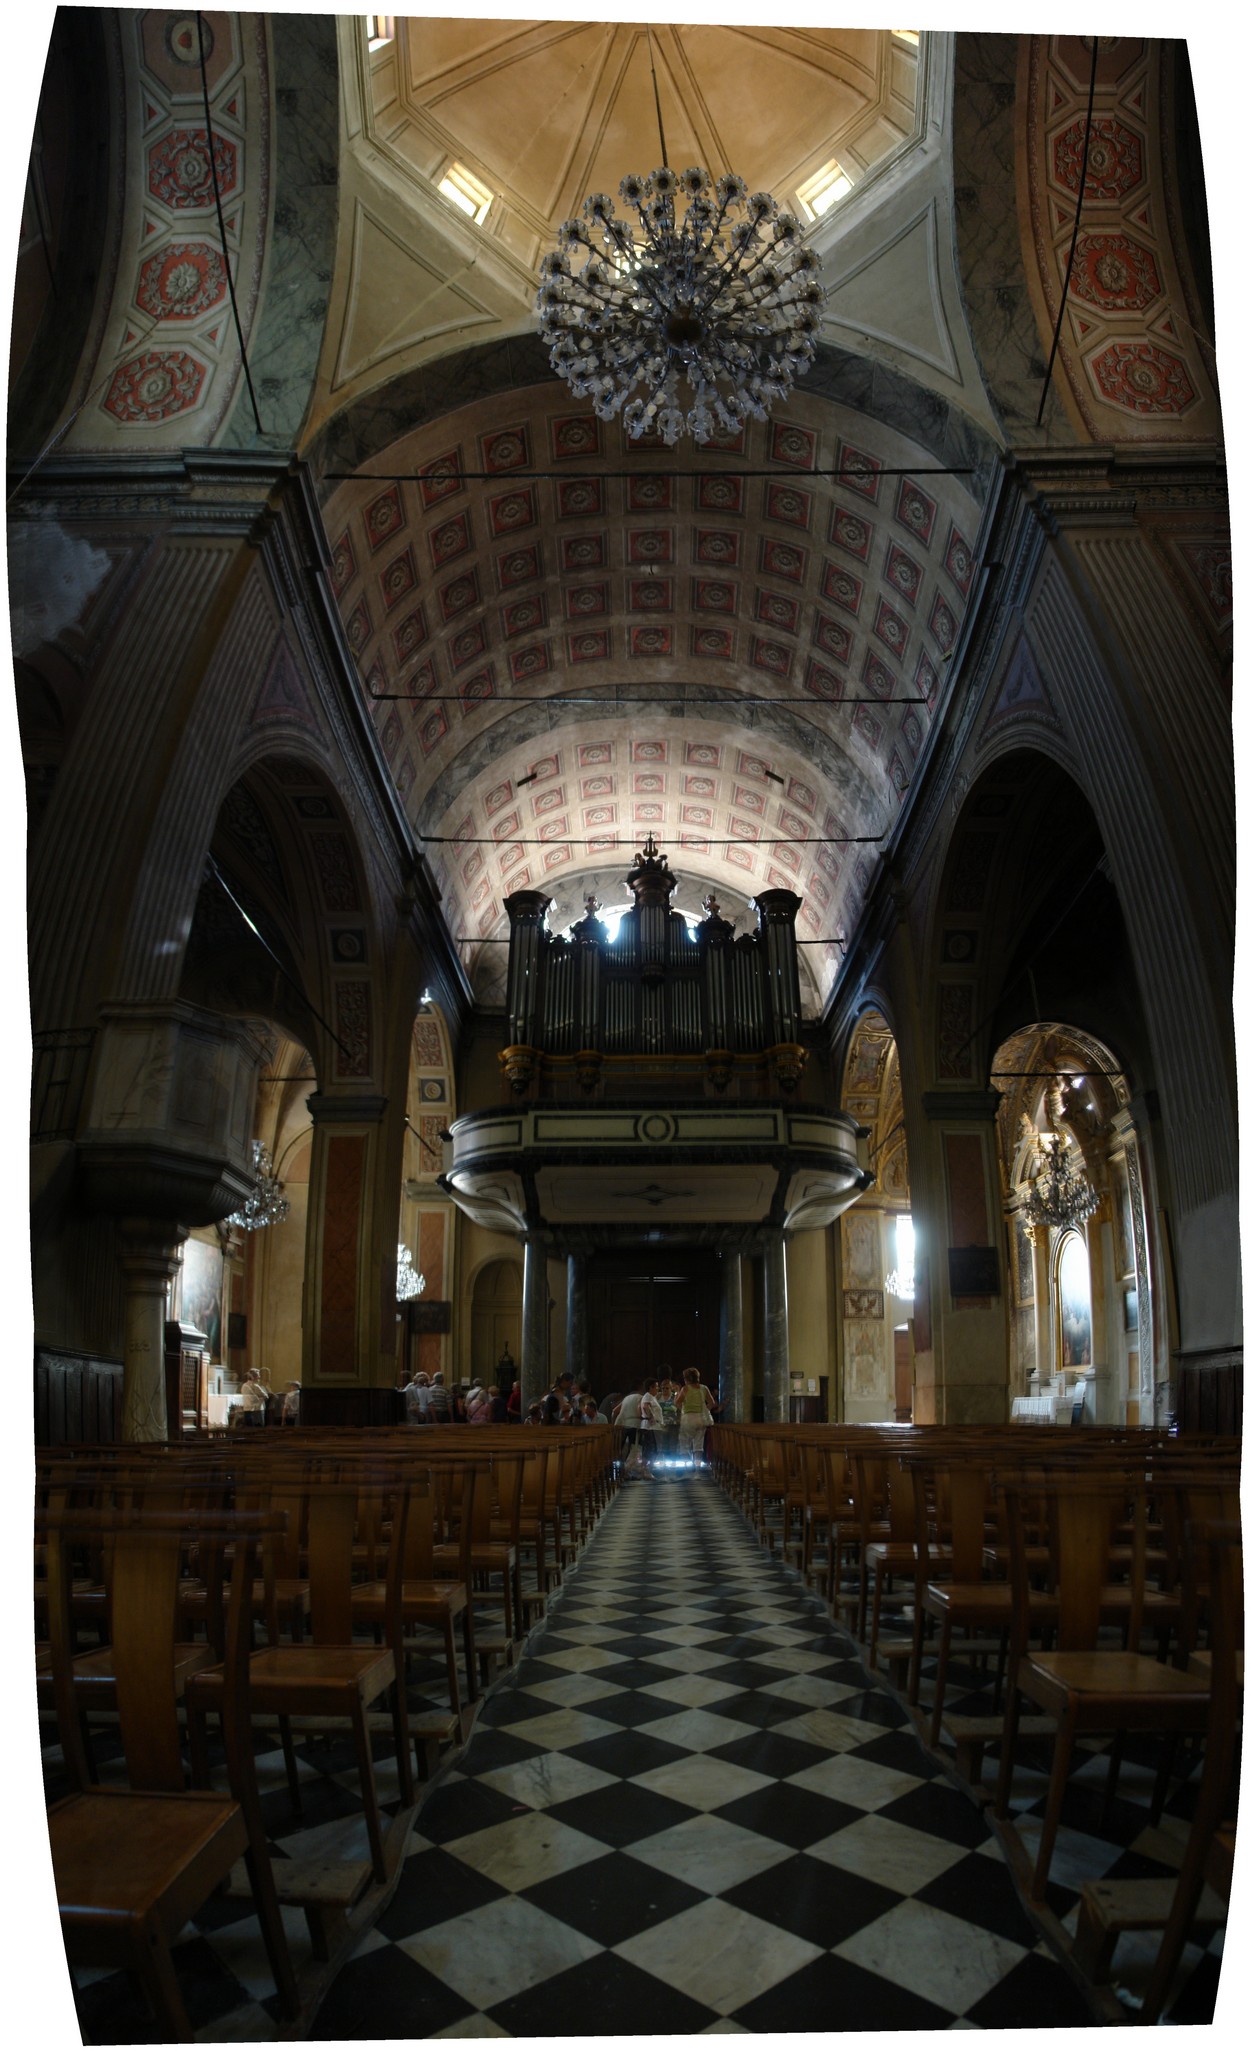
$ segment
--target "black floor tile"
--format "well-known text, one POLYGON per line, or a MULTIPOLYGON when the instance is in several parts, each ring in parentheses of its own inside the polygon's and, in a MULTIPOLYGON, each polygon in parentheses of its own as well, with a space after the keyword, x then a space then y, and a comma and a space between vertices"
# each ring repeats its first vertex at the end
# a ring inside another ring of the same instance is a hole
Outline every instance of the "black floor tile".
POLYGON ((706 1898, 699 1890, 655 1867, 623 1855, 613 1855, 579 1866, 572 1875, 559 1875, 522 1891, 526 1900, 565 1921, 605 1946, 619 1945, 640 1932, 658 1926, 706 1898))
POLYGON ((1199 1961, 1180 1992, 1171 2003, 1165 2004, 1165 2015, 1168 2022, 1178 2026, 1200 2026, 1210 2024, 1214 2018, 1219 1985, 1221 1960, 1208 1954, 1199 1961))
MULTIPOLYGON (((121 1971, 82 1989, 77 2000, 85 2041, 100 2043, 167 2042, 167 2037, 158 2027, 137 1981, 121 1971)), ((201 2029, 223 2018, 250 1998, 205 1937, 196 1935, 173 1947, 174 1968, 184 2004, 195 2028, 201 2029)))
MULTIPOLYGON (((755 1771, 767 1774, 780 1781, 821 1762, 829 1756, 824 1748, 761 1727, 714 1749, 709 1756, 755 1771)), ((722 1704, 713 1704, 713 1714, 725 1714, 722 1704)))
POLYGON ((691 1806, 641 1786, 631 1785, 626 1793, 619 1784, 592 1791, 551 1807, 545 1812, 568 1826, 617 1847, 624 1847, 688 1821, 694 1812, 691 1806))
POLYGON ((1097 2017, 1061 1965, 1057 1961, 1031 1951, 967 2011, 967 2019, 983 2029, 1056 2027, 1089 2028, 1097 2017))
MULTIPOLYGON (((924 1747, 913 1731, 901 1730, 886 1732, 856 1749, 856 1757, 870 1763, 888 1767, 900 1772, 927 1779, 939 1777, 942 1771, 941 1766, 924 1747)), ((833 1709, 840 1710, 842 1705, 836 1704, 833 1709)))
MULTIPOLYGON (((753 2032, 772 2033, 867 2031, 946 2029, 952 2018, 948 2011, 896 1983, 828 1954, 732 2012, 734 2020, 753 2032)), ((900 1961, 900 1979, 905 1976, 905 1961, 900 1961)))
POLYGON ((913 1898, 982 1928, 1031 1950, 1038 1943, 1039 1931, 1024 1907, 1003 1864, 972 1851, 917 1892, 913 1898))
POLYGON ((726 1893, 720 1898, 807 1941, 829 1950, 899 1903, 900 1896, 889 1888, 846 1873, 800 1852, 778 1867, 752 1877, 726 1893))
POLYGON ((671 2035, 696 2033, 716 2019, 715 2012, 612 1952, 606 1952, 488 2011, 492 2019, 515 2036, 671 2035))
POLYGON ((621 1689, 619 1692, 599 1698, 585 1705, 587 1713, 606 1722, 626 1728, 642 1726, 674 1713, 683 1706, 639 1689, 621 1689))
POLYGON ((511 1819, 516 1813, 516 1799, 475 1780, 462 1780, 437 1788, 430 1794, 420 1812, 419 1823, 420 1835, 434 1843, 441 1844, 511 1819))
POLYGON ((650 1734, 644 1728, 623 1728, 609 1735, 592 1739, 569 1749, 569 1755, 598 1769, 624 1778, 635 1777, 686 1755, 681 1748, 650 1734))
POLYGON ((914 1788, 888 1804, 879 1812, 895 1822, 971 1849, 990 1841, 992 1833, 980 1810, 963 1794, 943 1780, 935 1780, 914 1788))
POLYGON ((348 1962, 336 1978, 315 2019, 309 2041, 424 2038, 474 2012, 472 2005, 394 1944, 348 1962))
MULTIPOLYGON (((761 1729, 791 1720, 802 1711, 804 1705, 756 1687, 726 1697, 712 1705, 714 1713, 761 1729)), ((717 1669, 714 1677, 719 1681, 724 1676, 717 1669)), ((840 1712, 843 1704, 838 1703, 831 1705, 840 1712)), ((778 1678, 775 1672, 770 1678, 778 1678)))
POLYGON ((862 1812, 812 1791, 779 1783, 754 1791, 716 1810, 718 1816, 743 1828, 801 1850, 862 1817, 862 1812))
POLYGON ((383 1935, 394 1940, 408 1937, 434 1924, 474 1910, 502 1897, 507 1890, 441 1848, 413 1851, 406 1860, 395 1893, 376 1926, 383 1935))

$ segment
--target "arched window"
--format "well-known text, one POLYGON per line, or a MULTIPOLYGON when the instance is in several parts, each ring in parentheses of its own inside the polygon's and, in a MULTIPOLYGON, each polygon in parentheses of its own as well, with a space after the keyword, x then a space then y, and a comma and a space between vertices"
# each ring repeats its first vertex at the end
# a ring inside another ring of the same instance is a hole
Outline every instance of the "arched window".
POLYGON ((1092 1363, 1091 1304, 1090 1268, 1086 1241, 1081 1233, 1072 1230, 1063 1236, 1057 1251, 1055 1273, 1055 1297, 1058 1321, 1057 1361, 1063 1369, 1089 1367, 1092 1363))

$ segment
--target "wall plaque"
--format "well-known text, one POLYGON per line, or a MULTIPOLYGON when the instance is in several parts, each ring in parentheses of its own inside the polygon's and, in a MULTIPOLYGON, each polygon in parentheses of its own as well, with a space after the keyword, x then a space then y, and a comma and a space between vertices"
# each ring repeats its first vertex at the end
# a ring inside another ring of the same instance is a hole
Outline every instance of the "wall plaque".
POLYGON ((995 1245, 953 1247, 948 1249, 950 1293, 952 1297, 991 1297, 1001 1294, 998 1249, 995 1245))
POLYGON ((451 1300, 428 1300, 408 1304, 409 1330, 416 1335, 449 1333, 451 1329, 451 1300))

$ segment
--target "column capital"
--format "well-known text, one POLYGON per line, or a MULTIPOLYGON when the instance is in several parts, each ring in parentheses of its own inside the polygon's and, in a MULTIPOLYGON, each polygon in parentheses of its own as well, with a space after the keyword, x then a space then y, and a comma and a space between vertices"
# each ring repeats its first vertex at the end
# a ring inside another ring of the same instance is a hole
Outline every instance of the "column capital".
POLYGON ((932 1121, 993 1122, 1002 1099, 1002 1093, 993 1088, 985 1090, 964 1089, 925 1091, 920 1100, 926 1117, 932 1121))
POLYGON ((389 1101, 388 1096, 373 1094, 330 1095, 322 1091, 315 1091, 304 1100, 315 1124, 378 1124, 384 1115, 389 1101))

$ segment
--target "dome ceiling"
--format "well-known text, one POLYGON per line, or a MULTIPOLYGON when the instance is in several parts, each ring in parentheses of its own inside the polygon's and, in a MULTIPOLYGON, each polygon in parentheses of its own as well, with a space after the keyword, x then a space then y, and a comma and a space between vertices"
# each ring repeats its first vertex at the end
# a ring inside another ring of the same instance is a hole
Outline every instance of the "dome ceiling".
POLYGON ((632 22, 538 22, 399 17, 394 43, 371 64, 370 137, 422 181, 436 187, 450 159, 465 165, 495 197, 486 235, 532 270, 560 223, 592 191, 615 194, 625 171, 647 172, 662 161, 650 64, 654 61, 669 162, 678 168, 697 161, 716 175, 729 168, 793 206, 797 186, 837 155, 854 181, 911 132, 915 116, 916 49, 887 30, 698 25, 645 25, 632 22))
POLYGON ((903 795, 924 753, 973 578, 980 509, 968 476, 935 473, 935 456, 918 441, 864 412, 796 391, 770 423, 692 455, 628 443, 551 381, 455 410, 392 443, 348 478, 326 480, 324 511, 337 599, 384 755, 442 893, 448 924, 477 995, 498 999, 509 892, 538 887, 559 900, 562 922, 579 915, 585 889, 617 901, 636 847, 652 832, 683 880, 676 902, 692 913, 713 886, 732 915, 759 889, 784 886, 803 896, 798 926, 809 1010, 826 998, 903 795))

